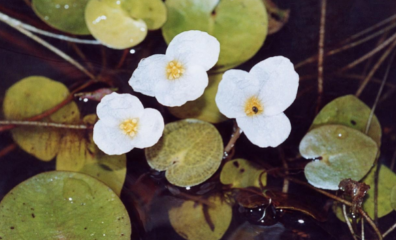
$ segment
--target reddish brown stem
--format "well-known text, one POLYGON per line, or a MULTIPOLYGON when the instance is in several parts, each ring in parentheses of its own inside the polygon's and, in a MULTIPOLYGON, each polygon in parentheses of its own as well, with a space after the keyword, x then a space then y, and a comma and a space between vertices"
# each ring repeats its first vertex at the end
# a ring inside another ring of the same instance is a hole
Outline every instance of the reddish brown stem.
POLYGON ((236 122, 235 122, 233 134, 232 134, 231 138, 228 143, 224 149, 224 152, 223 159, 226 159, 228 156, 230 152, 234 147, 235 143, 240 136, 241 134, 241 130, 238 126, 236 122))
POLYGON ((9 145, 4 148, 0 151, 0 158, 6 155, 12 151, 16 149, 17 145, 14 143, 13 143, 9 145))

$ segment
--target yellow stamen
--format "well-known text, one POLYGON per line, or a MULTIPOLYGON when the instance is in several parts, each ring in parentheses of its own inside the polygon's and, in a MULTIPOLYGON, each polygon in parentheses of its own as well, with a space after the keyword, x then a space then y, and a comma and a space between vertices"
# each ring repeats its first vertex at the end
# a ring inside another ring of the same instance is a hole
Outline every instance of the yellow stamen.
POLYGON ((261 102, 256 96, 251 96, 245 103, 245 112, 247 116, 253 116, 262 113, 264 109, 261 102))
POLYGON ((180 78, 185 71, 183 65, 179 62, 175 60, 169 62, 166 68, 166 73, 168 80, 172 80, 180 78))
POLYGON ((124 131, 124 133, 130 136, 130 137, 134 137, 136 135, 138 128, 138 120, 136 119, 128 119, 124 121, 120 124, 120 129, 124 131))

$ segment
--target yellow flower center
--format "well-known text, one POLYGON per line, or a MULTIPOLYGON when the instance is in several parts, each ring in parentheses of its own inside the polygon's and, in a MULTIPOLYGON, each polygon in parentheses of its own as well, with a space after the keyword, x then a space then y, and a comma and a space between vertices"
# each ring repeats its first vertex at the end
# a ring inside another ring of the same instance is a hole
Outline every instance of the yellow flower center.
POLYGON ((263 108, 262 104, 259 99, 255 96, 252 96, 246 101, 245 106, 245 112, 247 116, 253 116, 261 113, 262 111, 263 113, 263 108))
POLYGON ((130 137, 134 137, 136 134, 138 129, 137 124, 138 126, 138 119, 128 119, 124 121, 120 124, 120 129, 124 131, 124 133, 130 136, 130 137))
POLYGON ((172 80, 180 78, 185 71, 182 64, 179 62, 175 60, 169 62, 166 68, 166 73, 168 80, 172 80))

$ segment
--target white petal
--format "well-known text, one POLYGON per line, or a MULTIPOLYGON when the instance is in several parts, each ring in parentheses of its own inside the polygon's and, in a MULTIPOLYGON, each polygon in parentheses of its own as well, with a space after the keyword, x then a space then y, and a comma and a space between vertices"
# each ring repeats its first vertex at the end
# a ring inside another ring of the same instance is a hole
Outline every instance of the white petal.
POLYGON ((140 118, 138 127, 137 134, 133 139, 133 143, 134 147, 141 148, 151 147, 158 142, 163 133, 164 129, 164 121, 162 116, 158 110, 150 108, 146 108, 143 114, 140 118))
POLYGON ((172 107, 176 106, 180 106, 184 104, 188 101, 194 100, 200 97, 203 93, 208 84, 208 76, 205 70, 201 66, 195 65, 186 65, 185 72, 180 78, 172 80, 164 80, 158 81, 155 91, 155 96, 159 102, 163 105, 172 107))
POLYGON ((285 114, 282 113, 274 116, 264 116, 264 115, 249 117, 238 118, 236 119, 239 126, 243 131, 249 140, 254 144, 260 147, 266 147, 270 146, 272 147, 276 147, 285 141, 289 135, 291 131, 291 125, 289 120, 285 114))
POLYGON ((183 32, 174 37, 167 48, 166 55, 173 60, 178 60, 186 64, 199 65, 203 67, 206 71, 213 67, 217 63, 220 51, 220 44, 216 38, 210 35, 205 32, 194 30, 183 32))
POLYGON ((109 155, 118 155, 126 153, 133 149, 133 145, 130 137, 122 132, 119 128, 119 125, 112 123, 106 122, 100 119, 95 125, 93 131, 93 139, 97 146, 105 153, 109 155))
POLYGON ((257 80, 250 77, 246 71, 238 70, 229 70, 225 72, 219 85, 215 100, 220 112, 229 118, 234 118, 246 116, 245 109, 245 101, 251 97, 259 93, 259 84, 257 80))
POLYGON ((97 114, 100 119, 106 121, 115 121, 114 125, 115 124, 119 124, 121 119, 121 121, 126 119, 131 118, 139 117, 142 113, 144 108, 142 104, 138 98, 134 96, 129 94, 124 94, 112 93, 105 96, 97 106, 97 114))
POLYGON ((140 92, 146 95, 151 96, 155 95, 154 91, 155 87, 159 80, 163 80, 167 79, 166 74, 166 66, 170 60, 166 56, 162 54, 157 54, 141 60, 138 65, 137 69, 133 73, 129 81, 129 85, 137 92, 140 92))
POLYGON ((260 98, 263 102, 264 108, 264 114, 268 116, 278 114, 282 112, 292 104, 296 97, 299 81, 299 75, 295 72, 293 64, 287 58, 280 56, 272 57, 258 63, 250 71, 250 75, 260 81, 260 98))

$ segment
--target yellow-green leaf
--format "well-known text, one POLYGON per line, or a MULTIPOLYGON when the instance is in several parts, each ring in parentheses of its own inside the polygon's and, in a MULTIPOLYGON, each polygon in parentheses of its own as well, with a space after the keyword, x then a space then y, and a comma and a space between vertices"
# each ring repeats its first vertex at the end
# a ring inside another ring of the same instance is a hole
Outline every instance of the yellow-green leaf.
POLYGON ((198 240, 221 239, 230 224, 232 217, 232 207, 218 197, 212 197, 208 199, 213 205, 205 210, 203 206, 193 201, 185 201, 181 206, 170 209, 169 214, 170 223, 177 233, 185 239, 192 240, 198 240), (204 212, 206 210, 210 219, 210 224, 205 217, 204 212))
MULTIPOLYGON (((3 106, 5 118, 11 120, 22 120, 42 113, 54 107, 64 100, 69 95, 69 91, 63 84, 41 76, 32 76, 21 80, 9 88, 5 95, 3 106)), ((52 128, 44 127, 28 126, 30 127, 19 127, 12 130, 12 136, 16 143, 25 151, 44 161, 49 161, 58 153, 61 136, 60 130, 52 128)), ((42 120, 45 121, 59 123, 74 123, 79 121, 80 114, 76 104, 72 101, 53 114, 42 120)))
POLYGON ((175 116, 182 119, 187 118, 194 118, 213 123, 220 123, 228 119, 223 115, 220 112, 215 101, 215 97, 217 93, 219 83, 220 83, 223 74, 213 74, 209 76, 209 84, 205 91, 203 95, 196 100, 187 102, 187 103, 179 107, 172 107, 168 108, 171 113, 175 116))
POLYGON ((119 49, 123 49, 135 46, 144 40, 147 34, 147 27, 145 22, 140 19, 135 19, 130 16, 129 13, 122 8, 123 3, 127 0, 90 0, 87 5, 85 11, 85 20, 88 27, 93 36, 104 45, 105 45, 111 48, 119 49))
POLYGON ((99 240, 110 239, 130 239, 131 231, 131 223, 127 212, 121 201, 114 192, 98 180, 84 174, 57 171, 39 174, 23 182, 9 192, 0 203, 0 239, 9 240, 16 240, 27 239, 31 240, 54 239, 76 240, 87 239, 95 239, 99 240))
POLYGON ((59 170, 84 173, 93 177, 101 181, 111 188, 117 195, 120 195, 122 190, 126 175, 126 155, 107 155, 98 149, 92 139, 92 134, 89 134, 88 139, 84 138, 84 133, 80 132, 74 132, 70 131, 61 139, 61 148, 57 156, 56 163, 56 169, 59 170))
POLYGON ((260 180, 262 185, 262 186, 266 186, 266 182, 267 174, 265 173, 265 169, 261 168, 253 163, 247 160, 243 159, 234 159, 236 160, 229 161, 224 165, 221 171, 220 178, 220 182, 225 185, 231 185, 232 188, 240 188, 255 187, 260 188, 260 180))
POLYGON ((266 10, 262 0, 202 0, 198 1, 192 0, 168 0, 165 2, 168 9, 167 21, 162 29, 163 36, 168 44, 178 33, 190 30, 199 30, 207 32, 218 39, 220 43, 220 54, 218 62, 214 69, 217 73, 238 65, 250 59, 261 47, 267 35, 268 21, 266 10))
POLYGON ((139 19, 143 20, 146 24, 149 30, 155 30, 160 28, 166 21, 166 8, 164 2, 161 0, 126 0, 122 2, 122 7, 128 12, 131 17, 135 19, 139 19))
POLYGON ((85 35, 89 35, 90 33, 85 22, 84 15, 84 11, 88 0, 33 0, 32 5, 33 9, 38 16, 45 22, 49 25, 59 30, 69 33, 74 34, 85 35))
POLYGON ((196 185, 202 183, 214 174, 219 167, 223 156, 223 144, 221 136, 215 127, 211 124, 203 121, 192 119, 188 119, 170 123, 166 125, 162 138, 152 147, 144 149, 148 163, 151 167, 159 171, 166 171, 166 177, 169 182, 177 186, 183 187, 196 185))
POLYGON ((313 129, 306 134, 302 140, 299 147, 300 152, 303 157, 309 159, 321 159, 318 161, 313 161, 307 164, 304 171, 307 179, 309 183, 316 187, 332 190, 338 190, 338 186, 341 180, 349 178, 358 181, 364 177, 373 166, 378 150, 377 144, 371 138, 359 131, 342 125, 324 125, 313 129))

